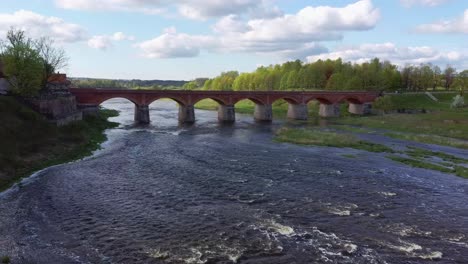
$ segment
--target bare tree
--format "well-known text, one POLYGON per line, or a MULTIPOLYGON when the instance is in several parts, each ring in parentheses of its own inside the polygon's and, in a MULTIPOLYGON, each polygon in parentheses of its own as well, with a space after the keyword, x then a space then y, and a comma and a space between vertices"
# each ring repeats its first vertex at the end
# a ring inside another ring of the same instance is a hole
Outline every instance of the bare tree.
POLYGON ((35 42, 35 47, 38 52, 43 59, 44 67, 44 72, 43 81, 45 86, 48 78, 57 71, 63 69, 68 66, 69 59, 66 55, 65 51, 61 48, 54 47, 54 42, 51 38, 43 37, 35 42))

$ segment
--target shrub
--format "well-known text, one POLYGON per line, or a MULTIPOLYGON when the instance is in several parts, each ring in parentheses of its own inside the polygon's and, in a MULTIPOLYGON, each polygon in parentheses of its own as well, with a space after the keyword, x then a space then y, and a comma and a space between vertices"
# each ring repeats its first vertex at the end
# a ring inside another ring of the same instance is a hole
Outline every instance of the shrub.
POLYGON ((452 108, 459 108, 464 107, 464 97, 461 95, 457 95, 457 96, 453 98, 453 101, 451 105, 452 108))

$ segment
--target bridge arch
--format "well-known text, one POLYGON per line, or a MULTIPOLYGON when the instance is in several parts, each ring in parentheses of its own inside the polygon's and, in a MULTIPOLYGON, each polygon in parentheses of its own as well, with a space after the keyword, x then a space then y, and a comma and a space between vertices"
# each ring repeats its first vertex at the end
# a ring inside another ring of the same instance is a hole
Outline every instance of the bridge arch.
POLYGON ((322 104, 329 105, 333 104, 333 102, 329 99, 325 97, 311 97, 306 100, 306 104, 307 103, 313 100, 317 100, 318 102, 322 104))
POLYGON ((215 96, 207 96, 205 97, 200 97, 193 100, 193 105, 195 105, 201 101, 208 99, 210 99, 216 102, 220 105, 228 105, 229 103, 225 100, 219 97, 215 96))
POLYGON ((263 99, 258 97, 250 96, 246 96, 244 97, 240 97, 233 100, 233 105, 234 105, 244 100, 248 100, 258 105, 263 105, 267 104, 266 100, 263 99))
POLYGON ((149 105, 156 102, 157 101, 163 99, 169 99, 176 102, 177 103, 181 106, 185 106, 188 104, 185 101, 180 98, 168 96, 162 96, 158 97, 150 98, 151 99, 147 100, 147 104, 149 105))
POLYGON ((360 98, 354 97, 350 96, 352 97, 346 97, 343 99, 350 103, 355 104, 363 104, 362 100, 358 99, 360 98))
POLYGON ((110 95, 108 96, 101 96, 96 98, 96 105, 100 105, 106 102, 107 101, 114 99, 124 99, 134 104, 134 105, 138 105, 139 103, 139 102, 138 98, 135 98, 131 96, 119 95, 114 95, 116 96, 110 95))
POLYGON ((287 103, 294 104, 300 104, 303 102, 297 99, 297 98, 285 96, 280 96, 278 97, 272 98, 270 103, 272 104, 280 100, 283 100, 287 102, 287 103))

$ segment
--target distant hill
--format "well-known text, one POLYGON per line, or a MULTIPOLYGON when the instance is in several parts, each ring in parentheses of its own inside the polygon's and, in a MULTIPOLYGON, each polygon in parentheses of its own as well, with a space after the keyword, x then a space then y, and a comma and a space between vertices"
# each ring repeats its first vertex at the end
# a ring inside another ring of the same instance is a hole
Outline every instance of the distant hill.
POLYGON ((151 88, 156 89, 169 89, 180 88, 184 86, 189 81, 177 80, 144 80, 134 79, 130 80, 118 79, 106 79, 90 78, 72 77, 67 78, 71 81, 73 86, 81 88, 93 87, 102 88, 108 87, 119 88, 136 89, 140 88, 147 89, 151 88))

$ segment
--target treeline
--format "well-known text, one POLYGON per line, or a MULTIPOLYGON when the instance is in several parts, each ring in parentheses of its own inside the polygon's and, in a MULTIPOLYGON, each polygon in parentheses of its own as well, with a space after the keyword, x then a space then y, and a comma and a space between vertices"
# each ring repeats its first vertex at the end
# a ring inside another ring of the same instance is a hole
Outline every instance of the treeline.
POLYGON ((100 79, 88 78, 69 78, 71 81, 73 86, 81 88, 106 88, 113 87, 111 88, 134 89, 179 89, 185 85, 187 81, 160 80, 139 80, 135 79, 131 80, 100 79))
POLYGON ((423 64, 416 66, 407 66, 402 69, 387 61, 381 61, 377 57, 369 62, 357 63, 344 62, 340 59, 334 60, 319 60, 313 63, 304 63, 299 60, 287 62, 283 64, 273 65, 266 67, 262 66, 252 73, 240 73, 236 71, 225 72, 215 78, 206 80, 203 84, 194 81, 186 84, 183 88, 190 89, 219 90, 322 90, 341 90, 410 91, 421 91, 431 89, 450 89, 468 88, 468 69, 459 73, 453 67, 447 66, 443 71, 437 66, 430 64, 423 64))

